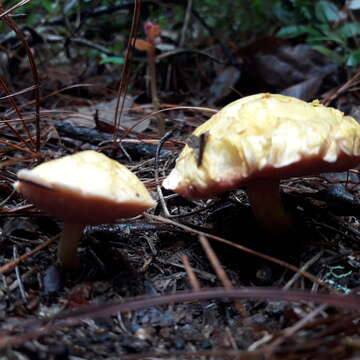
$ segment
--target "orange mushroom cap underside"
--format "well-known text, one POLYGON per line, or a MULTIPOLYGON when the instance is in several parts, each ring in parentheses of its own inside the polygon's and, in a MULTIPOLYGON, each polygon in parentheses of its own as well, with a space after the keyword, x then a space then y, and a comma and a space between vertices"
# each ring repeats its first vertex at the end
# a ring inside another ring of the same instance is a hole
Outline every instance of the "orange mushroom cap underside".
POLYGON ((333 108, 323 106, 317 101, 309 103, 288 96, 269 94, 257 94, 240 99, 226 106, 194 131, 193 135, 207 134, 200 165, 196 150, 187 144, 177 160, 175 167, 164 181, 163 186, 189 198, 206 199, 224 191, 230 190, 249 183, 253 179, 277 179, 346 170, 360 164, 360 125, 352 118, 333 108))
POLYGON ((76 154, 67 156, 44 163, 31 170, 22 169, 18 173, 19 181, 15 183, 14 187, 39 208, 58 218, 75 223, 99 224, 113 221, 120 218, 129 218, 137 215, 156 204, 143 184, 133 173, 124 166, 102 154, 92 151, 84 151, 76 154))

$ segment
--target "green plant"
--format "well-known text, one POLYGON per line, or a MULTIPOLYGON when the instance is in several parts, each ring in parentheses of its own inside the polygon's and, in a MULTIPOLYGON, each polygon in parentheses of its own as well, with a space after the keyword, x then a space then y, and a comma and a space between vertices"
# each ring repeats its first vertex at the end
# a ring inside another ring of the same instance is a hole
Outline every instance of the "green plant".
POLYGON ((226 37, 234 38, 242 43, 246 43, 259 37, 269 35, 276 24, 273 9, 279 0, 244 0, 240 1, 226 0, 204 0, 195 4, 196 10, 205 21, 210 28, 215 30, 215 34, 223 38, 226 37))
POLYGON ((348 12, 340 8, 340 2, 323 0, 314 1, 304 0, 295 0, 285 1, 283 0, 278 2, 274 9, 274 13, 278 19, 283 25, 277 33, 278 36, 286 38, 304 37, 305 41, 310 44, 313 48, 336 61, 339 65, 356 66, 360 64, 360 51, 357 50, 358 44, 358 37, 360 34, 360 22, 352 20, 352 18, 348 16, 348 12))
POLYGON ((103 57, 100 62, 102 64, 110 63, 112 64, 123 65, 125 61, 124 57, 120 56, 105 56, 107 57, 103 57))

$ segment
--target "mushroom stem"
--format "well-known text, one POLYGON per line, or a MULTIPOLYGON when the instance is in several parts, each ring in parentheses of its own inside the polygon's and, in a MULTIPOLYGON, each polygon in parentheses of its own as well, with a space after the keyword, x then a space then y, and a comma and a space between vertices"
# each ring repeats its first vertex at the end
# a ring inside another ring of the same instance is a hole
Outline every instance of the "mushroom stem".
POLYGON ((247 193, 254 215, 259 222, 265 229, 269 233, 277 237, 281 237, 289 233, 289 231, 293 223, 291 216, 286 213, 280 195, 280 181, 276 179, 258 179, 250 182, 247 186, 247 193))
POLYGON ((58 246, 57 254, 59 263, 64 269, 69 270, 77 270, 80 266, 80 259, 77 253, 77 248, 83 232, 85 225, 76 223, 64 222, 64 228, 63 233, 60 239, 58 246))

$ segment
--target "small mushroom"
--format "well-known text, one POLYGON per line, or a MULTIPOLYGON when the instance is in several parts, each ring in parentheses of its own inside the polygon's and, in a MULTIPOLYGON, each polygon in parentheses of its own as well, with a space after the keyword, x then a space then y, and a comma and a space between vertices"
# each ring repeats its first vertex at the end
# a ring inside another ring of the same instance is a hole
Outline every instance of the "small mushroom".
POLYGON ((86 224, 94 225, 112 222, 117 219, 133 217, 154 206, 155 202, 141 181, 126 167, 102 154, 94 151, 85 151, 46 162, 30 170, 23 169, 18 172, 18 180, 14 185, 15 189, 41 209, 54 216, 64 221, 64 230, 58 246, 58 260, 64 269, 71 270, 79 268, 80 262, 77 252, 78 244, 86 224))
POLYGON ((264 227, 274 235, 288 231, 292 224, 292 219, 285 211, 281 201, 279 190, 280 180, 288 177, 342 171, 360 164, 360 125, 352 118, 333 108, 323 106, 317 100, 309 103, 287 96, 262 93, 246 97, 229 104, 196 129, 192 136, 200 137, 207 133, 206 143, 203 145, 201 163, 197 155, 197 150, 186 144, 177 161, 175 167, 164 181, 163 186, 191 199, 208 199, 222 192, 245 186, 254 215, 264 227))

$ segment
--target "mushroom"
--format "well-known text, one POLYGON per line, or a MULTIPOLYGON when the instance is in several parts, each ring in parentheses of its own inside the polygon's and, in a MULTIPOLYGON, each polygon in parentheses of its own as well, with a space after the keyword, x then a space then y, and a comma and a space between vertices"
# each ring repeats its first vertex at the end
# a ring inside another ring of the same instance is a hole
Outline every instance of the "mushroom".
POLYGON ((80 262, 77 252, 78 244, 86 224, 94 225, 112 222, 117 219, 133 217, 154 206, 155 202, 141 181, 129 170, 124 166, 100 153, 91 150, 80 152, 57 159, 49 161, 37 166, 31 170, 23 169, 17 173, 18 180, 14 185, 15 189, 41 209, 54 216, 64 221, 64 230, 58 246, 58 259, 63 269, 72 270, 79 268, 80 262))
POLYGON ((286 233, 292 227, 292 219, 286 212, 281 201, 279 190, 280 180, 289 177, 331 172, 344 171, 360 163, 360 125, 352 118, 335 109, 321 105, 317 100, 307 103, 298 99, 286 96, 262 93, 242 98, 229 104, 196 129, 190 138, 206 139, 200 151, 197 147, 186 145, 177 160, 175 167, 164 181, 163 186, 191 199, 208 199, 222 192, 245 186, 254 215, 269 232, 277 236, 281 233, 286 233))

